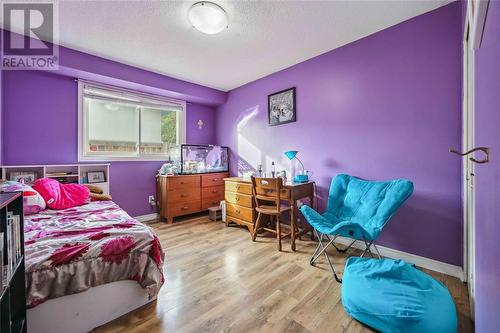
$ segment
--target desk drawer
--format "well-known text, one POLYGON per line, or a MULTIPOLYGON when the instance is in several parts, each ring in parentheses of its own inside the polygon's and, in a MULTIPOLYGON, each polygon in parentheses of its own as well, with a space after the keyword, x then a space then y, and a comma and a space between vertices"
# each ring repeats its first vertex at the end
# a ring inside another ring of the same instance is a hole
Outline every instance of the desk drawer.
POLYGON ((224 196, 224 187, 223 185, 221 186, 205 187, 201 189, 202 197, 202 199, 215 198, 221 198, 221 201, 224 196))
POLYGON ((200 201, 200 189, 198 188, 194 188, 188 187, 186 188, 182 188, 174 190, 171 190, 167 192, 167 202, 169 203, 184 202, 200 201))
POLYGON ((280 197, 285 200, 290 199, 291 199, 291 194, 289 189, 283 188, 281 190, 280 197))
POLYGON ((241 219, 246 221, 253 222, 253 216, 254 218, 253 212, 254 212, 252 208, 245 207, 237 205, 230 203, 226 203, 226 212, 228 216, 230 216, 241 219))
POLYGON ((251 195, 252 193, 252 185, 248 183, 242 183, 236 182, 226 181, 225 186, 226 191, 234 192, 251 195))
POLYGON ((200 209, 201 205, 199 199, 198 201, 186 202, 181 202, 169 204, 168 209, 168 215, 173 217, 195 213, 200 211, 200 209))
POLYGON ((224 185, 224 178, 225 178, 229 175, 225 173, 223 174, 214 174, 202 175, 201 178, 201 186, 203 187, 220 186, 224 185))
POLYGON ((190 188, 199 188, 200 186, 200 176, 174 176, 168 178, 168 185, 167 185, 169 190, 185 189, 190 188))
POLYGON ((253 198, 251 195, 242 194, 233 192, 225 192, 225 200, 230 203, 240 205, 246 207, 252 208, 253 198))

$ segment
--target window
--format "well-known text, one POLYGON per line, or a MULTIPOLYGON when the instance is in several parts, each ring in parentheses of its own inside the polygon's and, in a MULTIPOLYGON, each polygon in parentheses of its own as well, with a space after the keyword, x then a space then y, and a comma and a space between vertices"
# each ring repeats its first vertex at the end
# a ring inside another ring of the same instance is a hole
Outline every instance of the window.
POLYGON ((185 142, 185 102, 169 100, 162 97, 149 95, 92 84, 85 82, 79 82, 79 89, 81 106, 79 113, 79 160, 166 160, 171 147, 185 142))

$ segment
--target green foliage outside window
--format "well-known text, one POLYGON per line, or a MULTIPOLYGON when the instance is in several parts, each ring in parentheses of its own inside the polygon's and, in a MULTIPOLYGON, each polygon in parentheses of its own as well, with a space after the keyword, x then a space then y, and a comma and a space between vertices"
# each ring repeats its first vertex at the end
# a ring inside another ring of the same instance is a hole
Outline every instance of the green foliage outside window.
POLYGON ((161 119, 162 124, 161 125, 161 130, 162 142, 170 144, 168 145, 173 145, 177 144, 177 113, 174 111, 163 111, 161 119))

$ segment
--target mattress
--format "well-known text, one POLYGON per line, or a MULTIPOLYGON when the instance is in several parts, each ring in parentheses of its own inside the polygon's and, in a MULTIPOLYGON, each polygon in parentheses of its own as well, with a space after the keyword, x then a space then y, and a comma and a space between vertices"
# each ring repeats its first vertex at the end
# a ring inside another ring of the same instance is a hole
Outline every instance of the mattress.
POLYGON ((45 210, 35 215, 28 215, 24 217, 27 307, 32 308, 50 299, 81 292, 93 287, 121 280, 133 280, 147 290, 150 298, 155 297, 164 282, 163 269, 164 254, 158 238, 152 229, 132 218, 115 203, 110 201, 94 202, 78 207, 61 210, 45 210))

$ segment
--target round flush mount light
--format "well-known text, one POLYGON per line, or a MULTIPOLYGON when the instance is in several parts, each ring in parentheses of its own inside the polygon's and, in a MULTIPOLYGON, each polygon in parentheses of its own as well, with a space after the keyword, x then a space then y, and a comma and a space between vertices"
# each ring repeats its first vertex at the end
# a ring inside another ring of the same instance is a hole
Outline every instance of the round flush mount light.
POLYGON ((193 4, 189 10, 188 15, 189 20, 193 27, 199 31, 206 34, 216 34, 227 28, 228 24, 228 18, 227 14, 223 8, 216 4, 211 2, 202 1, 197 3, 193 4))

